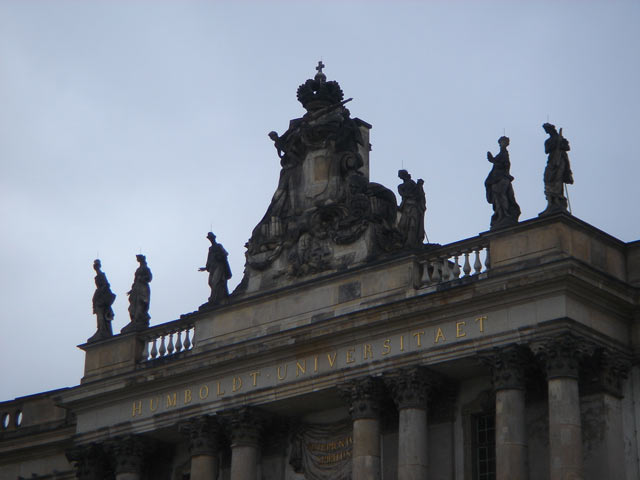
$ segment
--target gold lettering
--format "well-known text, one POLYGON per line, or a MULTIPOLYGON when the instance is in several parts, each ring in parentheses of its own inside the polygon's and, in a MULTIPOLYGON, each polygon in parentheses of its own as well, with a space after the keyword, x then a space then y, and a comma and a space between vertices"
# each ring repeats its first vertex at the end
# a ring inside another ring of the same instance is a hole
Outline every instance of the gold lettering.
POLYGON ((287 374, 287 367, 288 367, 285 363, 284 368, 284 376, 281 375, 281 366, 278 366, 277 369, 277 376, 278 380, 283 380, 286 378, 287 374))
POLYGON ((225 395, 226 392, 223 390, 221 390, 221 383, 219 380, 217 383, 217 397, 225 395))
POLYGON ((134 401, 133 404, 132 413, 132 417, 134 417, 137 415, 142 415, 142 402, 140 399, 138 402, 134 401))
POLYGON ((467 324, 466 323, 465 321, 461 321, 456 323, 456 338, 466 337, 466 332, 463 331, 462 328, 463 327, 467 324))
POLYGON ((306 371, 306 359, 304 359, 302 364, 298 361, 296 361, 296 376, 297 378, 300 374, 300 373, 304 374, 306 371))
POLYGON ((434 343, 438 343, 441 338, 444 341, 446 341, 446 339, 440 327, 438 327, 434 342, 434 343))
POLYGON ((318 357, 316 354, 314 357, 314 372, 318 372, 318 357))
POLYGON ((327 354, 327 356, 329 363, 330 367, 333 367, 336 359, 337 353, 338 352, 333 352, 333 357, 331 357, 331 354, 327 354))
POLYGON ((383 343, 383 347, 382 354, 383 356, 388 354, 391 352, 390 339, 385 339, 385 341, 383 343))
POLYGON ((400 338, 400 351, 404 351, 404 335, 401 335, 400 338))
POLYGON ((257 386, 257 378, 260 374, 260 371, 250 373, 251 377, 252 375, 253 381, 253 386, 257 386))
POLYGON ((485 315, 486 316, 481 316, 476 318, 475 320, 478 324, 479 322, 479 330, 480 332, 484 332, 484 321, 487 320, 487 316, 485 315))
POLYGON ((234 377, 232 381, 232 392, 235 392, 241 389, 242 387, 242 380, 240 376, 236 377, 234 377))
POLYGON ((192 393, 191 389, 186 389, 184 392, 184 403, 185 405, 190 403, 192 400, 192 393))
POLYGON ((413 336, 416 337, 417 343, 417 347, 421 347, 421 336, 425 334, 425 332, 423 331, 419 331, 415 333, 414 332, 413 336))
POLYGON ((174 407, 177 405, 177 393, 174 392, 173 394, 167 394, 166 399, 165 408, 174 407))
POLYGON ((155 407, 154 404, 154 400, 152 397, 150 400, 150 410, 151 412, 155 412, 158 408, 158 399, 155 399, 156 401, 155 407))
POLYGON ((352 347, 352 348, 347 349, 346 354, 346 362, 347 364, 356 362, 355 361, 355 358, 354 360, 353 355, 355 352, 355 348, 352 347))
POLYGON ((202 400, 206 399, 209 395, 209 388, 207 385, 203 385, 199 390, 199 398, 202 400))
POLYGON ((370 344, 364 344, 363 347, 363 360, 367 360, 369 358, 373 358, 372 345, 370 344))

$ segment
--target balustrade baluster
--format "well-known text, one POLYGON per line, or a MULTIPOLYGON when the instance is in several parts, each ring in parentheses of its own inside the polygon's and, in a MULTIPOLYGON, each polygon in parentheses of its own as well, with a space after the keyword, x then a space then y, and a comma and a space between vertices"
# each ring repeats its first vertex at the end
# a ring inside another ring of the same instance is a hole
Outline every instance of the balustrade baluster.
POLYGON ((449 260, 447 256, 445 256, 442 261, 442 281, 445 282, 449 280, 450 279, 450 275, 449 260))
POLYGON ((474 270, 475 270, 474 274, 478 274, 481 272, 482 268, 482 264, 480 258, 480 250, 479 248, 475 248, 475 253, 476 255, 474 265, 474 270))
POLYGON ((166 352, 165 341, 165 334, 163 334, 161 340, 159 351, 159 355, 160 357, 164 357, 166 352))
POLYGON ((435 259, 433 262, 433 270, 432 279, 433 283, 440 283, 441 279, 441 269, 439 269, 439 264, 438 260, 440 259, 435 259))
POLYGON ((177 333, 177 337, 175 347, 176 345, 176 353, 179 353, 182 349, 183 348, 182 341, 181 337, 182 331, 180 328, 177 333))
POLYGON ((158 354, 157 348, 156 344, 157 338, 154 338, 151 340, 152 344, 152 348, 150 354, 152 360, 156 358, 158 354))
POLYGON ((487 245, 485 252, 486 250, 485 266, 488 271, 490 268, 490 256, 489 252, 490 252, 489 248, 487 245))
POLYGON ((469 276, 471 271, 471 268, 469 260, 469 256, 470 252, 469 251, 465 251, 464 253, 465 259, 463 267, 463 271, 465 275, 465 276, 469 276))
POLYGON ((174 345, 173 338, 174 332, 169 332, 168 337, 168 345, 167 349, 168 355, 172 355, 174 351, 174 345))
POLYGON ((191 327, 189 327, 185 332, 184 348, 185 350, 189 350, 191 346, 190 338, 189 338, 191 330, 191 327))
POLYGON ((144 340, 144 348, 142 354, 142 361, 147 361, 149 358, 149 340, 150 339, 146 338, 144 340))
POLYGON ((456 253, 455 256, 454 260, 453 273, 453 278, 456 279, 460 277, 460 267, 458 262, 459 254, 460 253, 456 253))

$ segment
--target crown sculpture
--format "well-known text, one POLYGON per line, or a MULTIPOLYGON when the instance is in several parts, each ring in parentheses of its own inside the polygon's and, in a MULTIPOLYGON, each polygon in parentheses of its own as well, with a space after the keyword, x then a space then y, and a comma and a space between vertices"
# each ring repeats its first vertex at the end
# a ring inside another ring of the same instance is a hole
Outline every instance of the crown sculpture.
POLYGON ((403 203, 398 207, 394 193, 386 187, 369 181, 369 124, 357 118, 351 118, 342 89, 337 81, 328 81, 323 71, 324 65, 319 61, 316 76, 298 87, 297 98, 307 112, 301 117, 290 121, 288 130, 279 136, 275 131, 268 133, 275 145, 281 166, 278 185, 265 214, 253 231, 247 245, 244 277, 234 295, 278 287, 300 281, 302 277, 344 269, 402 249, 422 248, 424 236, 424 214, 426 206, 422 180, 414 183, 407 171, 400 171, 403 182, 399 188, 403 203))

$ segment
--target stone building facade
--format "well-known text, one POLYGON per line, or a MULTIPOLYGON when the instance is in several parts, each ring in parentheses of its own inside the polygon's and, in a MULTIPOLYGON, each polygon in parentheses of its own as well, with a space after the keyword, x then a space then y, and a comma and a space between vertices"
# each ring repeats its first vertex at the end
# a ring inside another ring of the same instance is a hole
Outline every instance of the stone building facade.
POLYGON ((343 480, 639 479, 640 371, 640 241, 625 243, 561 210, 447 245, 415 244, 405 227, 416 209, 397 212, 393 192, 368 180, 369 124, 350 117, 338 83, 327 82, 320 67, 315 77, 299 87, 298 96, 308 112, 282 135, 272 135, 282 166, 279 185, 267 212, 249 240, 245 278, 225 301, 211 302, 177 320, 86 343, 84 375, 79 385, 0 403, 0 478, 155 480, 343 480))

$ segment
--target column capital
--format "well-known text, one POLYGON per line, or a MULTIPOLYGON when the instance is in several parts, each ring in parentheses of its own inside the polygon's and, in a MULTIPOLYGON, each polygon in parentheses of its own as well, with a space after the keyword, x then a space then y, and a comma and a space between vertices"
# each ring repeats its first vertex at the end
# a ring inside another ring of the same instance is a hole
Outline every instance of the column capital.
POLYGON ((580 363, 593 352, 594 348, 593 344, 587 340, 572 333, 565 333, 552 337, 546 338, 532 343, 532 349, 537 357, 542 361, 545 366, 548 380, 556 378, 571 378, 578 379, 580 363))
POLYGON ((411 408, 427 409, 427 404, 431 390, 442 381, 439 376, 425 367, 416 366, 404 368, 393 371, 386 375, 384 381, 391 392, 398 409, 411 408))
POLYGON ((372 377, 365 377, 353 380, 339 387, 341 394, 350 405, 350 413, 353 420, 364 419, 375 419, 379 418, 380 410, 380 399, 383 393, 383 388, 382 383, 379 379, 372 377))
POLYGON ((76 478, 80 480, 101 480, 109 477, 110 469, 108 457, 102 445, 97 443, 75 446, 68 449, 65 453, 69 462, 73 464, 76 474, 76 478))
POLYGON ((593 392, 604 392, 619 398, 623 398, 623 382, 627 379, 631 364, 629 360, 607 348, 598 348, 591 357, 586 360, 584 364, 582 379, 585 384, 586 390, 593 392))
POLYGON ((266 419, 264 413, 254 407, 243 407, 230 410, 224 414, 228 423, 231 435, 231 447, 240 446, 251 446, 258 447, 261 441, 266 419))
POLYGON ((115 474, 130 473, 140 474, 143 470, 145 457, 149 449, 149 442, 138 435, 127 435, 125 436, 117 437, 111 440, 106 443, 106 448, 113 460, 115 467, 115 474))
POLYGON ((480 360, 491 368, 492 372, 494 391, 510 389, 515 389, 524 390, 526 378, 525 374, 527 365, 531 365, 532 356, 531 352, 527 347, 517 344, 513 344, 502 347, 498 347, 480 354, 480 360))
POLYGON ((203 415, 188 420, 180 424, 179 429, 188 442, 189 451, 191 456, 206 455, 212 456, 217 454, 219 441, 221 430, 218 420, 215 416, 203 415))

